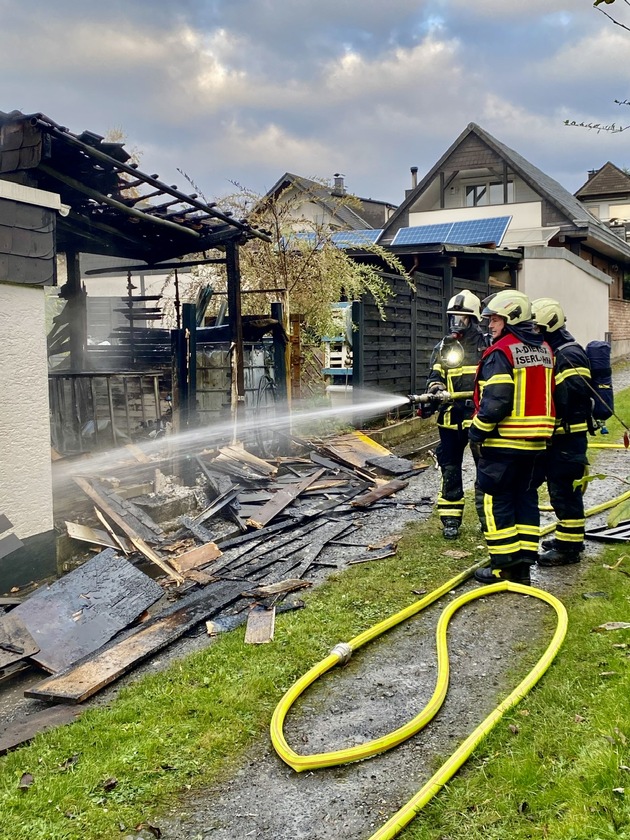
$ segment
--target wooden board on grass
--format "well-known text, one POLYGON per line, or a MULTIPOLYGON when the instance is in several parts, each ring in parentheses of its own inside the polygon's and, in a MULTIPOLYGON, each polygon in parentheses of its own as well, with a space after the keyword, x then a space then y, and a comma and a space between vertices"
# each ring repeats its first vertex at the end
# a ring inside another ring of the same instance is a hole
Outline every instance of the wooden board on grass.
POLYGON ((249 611, 244 642, 247 644, 263 644, 271 642, 274 636, 275 622, 275 606, 270 609, 258 606, 255 606, 249 611))
POLYGON ((198 594, 185 605, 165 615, 152 620, 124 638, 62 673, 51 677, 25 691, 26 697, 57 702, 80 703, 117 679, 145 659, 178 639, 191 628, 215 615, 239 598, 242 582, 226 582, 218 583, 198 594))
POLYGON ((48 730, 62 725, 66 725, 77 719, 81 712, 76 706, 64 705, 53 706, 29 715, 27 719, 21 723, 11 722, 0 735, 0 755, 3 755, 9 751, 29 741, 37 735, 48 730))

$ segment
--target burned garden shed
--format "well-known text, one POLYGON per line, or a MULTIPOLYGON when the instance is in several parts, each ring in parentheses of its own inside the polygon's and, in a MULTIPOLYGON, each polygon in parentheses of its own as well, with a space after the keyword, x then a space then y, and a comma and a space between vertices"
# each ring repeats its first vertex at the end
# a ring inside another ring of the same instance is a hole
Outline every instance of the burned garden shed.
MULTIPOLYGON (((0 482, 0 507, 8 515, 21 539, 51 531, 52 503, 50 468, 51 424, 65 431, 75 452, 85 449, 81 433, 91 421, 96 435, 103 411, 115 436, 114 409, 125 411, 124 401, 130 390, 137 386, 140 415, 159 416, 164 393, 149 358, 140 355, 125 366, 116 361, 109 370, 93 362, 88 341, 86 294, 81 280, 81 254, 102 255, 149 267, 181 265, 182 260, 223 264, 227 277, 227 313, 221 338, 231 347, 235 406, 241 408, 244 391, 243 339, 240 296, 239 245, 251 238, 267 239, 266 233, 216 206, 140 170, 122 144, 87 131, 76 135, 43 114, 0 113, 0 292, 4 330, 3 381, 8 384, 1 428, 4 445, 0 482), (51 326, 46 319, 43 288, 56 284, 67 305, 51 326), (58 284, 56 256, 65 254, 66 276, 58 284), (50 372, 46 360, 53 357, 63 360, 50 372), (35 503, 32 485, 45 489, 35 503)), ((194 412, 196 310, 194 304, 182 304, 178 310, 179 330, 167 334, 167 358, 175 376, 172 401, 181 409, 180 418, 185 426, 194 412)), ((127 341, 141 334, 141 325, 156 304, 137 295, 129 303, 127 341)))

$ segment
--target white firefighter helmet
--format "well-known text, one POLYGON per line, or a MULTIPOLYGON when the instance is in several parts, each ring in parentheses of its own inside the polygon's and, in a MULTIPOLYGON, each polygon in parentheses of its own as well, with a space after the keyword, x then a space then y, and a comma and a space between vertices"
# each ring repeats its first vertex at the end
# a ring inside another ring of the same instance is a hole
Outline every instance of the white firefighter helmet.
POLYGON ((515 325, 531 319, 531 304, 529 298, 523 292, 513 289, 504 289, 484 299, 483 303, 484 307, 482 314, 485 318, 494 314, 504 318, 508 326, 515 325))
POLYGON ((566 316, 559 302, 551 298, 540 298, 532 301, 532 318, 537 325, 549 332, 554 332, 564 326, 566 322, 566 316))
POLYGON ((465 289, 452 296, 448 303, 447 310, 447 315, 462 315, 476 318, 478 322, 481 318, 480 307, 480 301, 478 297, 469 290, 465 289))

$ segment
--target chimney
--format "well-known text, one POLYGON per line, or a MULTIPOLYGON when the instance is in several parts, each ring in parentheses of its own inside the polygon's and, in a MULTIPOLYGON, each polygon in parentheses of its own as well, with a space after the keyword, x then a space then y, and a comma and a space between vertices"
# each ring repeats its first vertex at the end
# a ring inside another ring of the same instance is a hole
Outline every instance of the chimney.
POLYGON ((587 174, 588 178, 588 182, 589 181, 597 174, 599 170, 589 170, 587 174))
POLYGON ((416 166, 412 166, 410 170, 411 172, 411 184, 413 190, 417 187, 417 179, 418 167, 416 166))
POLYGON ((334 173, 334 185, 331 191, 331 195, 338 197, 342 197, 346 195, 346 191, 344 181, 344 175, 339 173, 334 173))

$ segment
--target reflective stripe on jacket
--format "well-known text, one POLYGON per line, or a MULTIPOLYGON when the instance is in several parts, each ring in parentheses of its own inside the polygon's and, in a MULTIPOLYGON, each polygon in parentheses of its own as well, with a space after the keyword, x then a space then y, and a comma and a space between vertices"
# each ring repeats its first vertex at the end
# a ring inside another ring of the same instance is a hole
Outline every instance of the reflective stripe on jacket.
POLYGON ((545 441, 552 436, 555 424, 555 412, 553 402, 553 355, 548 344, 544 341, 540 346, 528 345, 509 332, 489 348, 482 357, 475 385, 474 397, 476 412, 471 426, 483 435, 483 445, 500 448, 541 449, 545 447, 545 441))
POLYGON ((556 422, 555 435, 586 433, 589 428, 592 410, 591 403, 591 374, 588 357, 583 349, 564 328, 557 339, 554 333, 549 340, 554 352, 555 385, 554 400, 556 411, 556 422), (557 342, 562 337, 562 343, 557 342))
POLYGON ((427 387, 436 382, 442 383, 450 394, 458 396, 453 403, 440 407, 437 422, 439 427, 450 429, 468 428, 470 426, 474 409, 472 401, 475 378, 478 364, 488 345, 487 337, 475 323, 459 339, 464 351, 464 357, 460 366, 448 369, 441 364, 437 345, 433 352, 430 372, 427 382, 427 387))

